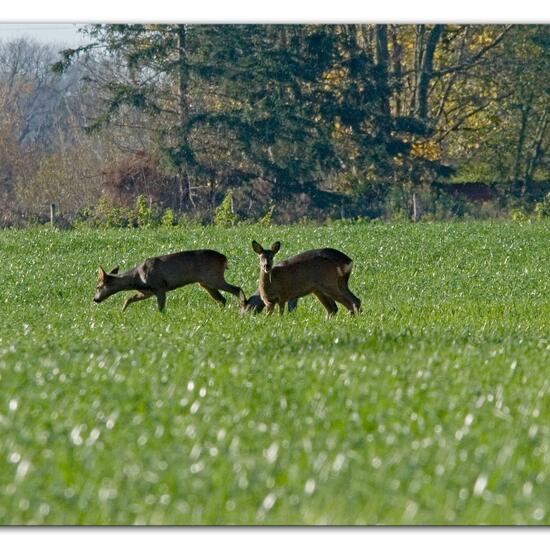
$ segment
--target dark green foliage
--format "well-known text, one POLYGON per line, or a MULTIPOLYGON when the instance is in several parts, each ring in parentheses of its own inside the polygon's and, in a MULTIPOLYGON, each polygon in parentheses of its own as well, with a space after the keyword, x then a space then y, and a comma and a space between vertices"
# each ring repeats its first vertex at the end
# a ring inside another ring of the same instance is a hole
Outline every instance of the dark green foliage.
POLYGON ((135 148, 131 128, 138 128, 137 143, 149 153, 164 159, 164 163, 182 189, 176 210, 201 210, 209 218, 230 187, 247 203, 236 204, 236 210, 253 219, 273 200, 289 220, 292 205, 303 203, 296 216, 331 217, 337 207, 365 217, 380 209, 365 191, 376 187, 377 201, 383 194, 401 198, 397 211, 406 212, 413 197, 428 191, 433 181, 448 180, 495 183, 505 186, 516 202, 531 203, 538 183, 549 177, 550 96, 548 86, 548 27, 543 25, 261 25, 103 24, 86 26, 88 45, 64 51, 54 70, 63 71, 78 58, 92 59, 110 69, 96 81, 93 72, 83 74, 100 98, 86 128, 90 131, 128 126, 129 149, 135 148), (202 190, 193 198, 190 188, 202 190))
POLYGON ((377 64, 364 52, 351 56, 350 35, 337 26, 259 25, 191 26, 186 28, 185 50, 178 49, 177 38, 181 25, 92 25, 87 31, 92 42, 82 48, 64 51, 64 61, 55 68, 62 71, 70 60, 82 55, 91 55, 98 50, 120 61, 127 71, 126 76, 104 83, 103 90, 109 99, 88 129, 95 130, 112 122, 126 108, 134 109, 151 118, 174 111, 173 128, 159 127, 157 134, 161 150, 172 165, 202 178, 212 178, 229 168, 249 171, 273 184, 273 200, 280 200, 290 194, 306 193, 318 207, 321 185, 328 173, 337 173, 343 169, 342 147, 354 147, 358 151, 352 164, 356 170, 363 171, 369 166, 379 166, 383 177, 391 170, 391 156, 409 154, 411 145, 396 137, 395 132, 420 133, 425 131, 423 123, 404 117, 393 118, 380 111, 379 97, 389 92, 379 78, 377 64), (231 150, 231 157, 242 159, 232 166, 219 167, 196 149, 203 144, 192 138, 198 133, 212 136, 231 150), (335 141, 334 124, 341 125, 350 135, 339 144, 335 141), (169 88, 179 83, 179 112, 169 88), (208 90, 209 100, 196 96, 197 90, 208 90), (184 87, 181 80, 183 74, 187 80, 184 87))

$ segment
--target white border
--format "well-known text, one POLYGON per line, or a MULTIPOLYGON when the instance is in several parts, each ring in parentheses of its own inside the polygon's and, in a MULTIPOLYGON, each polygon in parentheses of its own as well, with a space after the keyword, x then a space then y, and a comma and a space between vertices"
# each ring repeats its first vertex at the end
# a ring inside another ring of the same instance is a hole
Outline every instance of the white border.
POLYGON ((465 550, 472 550, 494 548, 501 550, 528 546, 530 550, 548 548, 549 530, 537 528, 507 528, 503 529, 483 528, 434 528, 430 529, 412 528, 376 528, 185 528, 53 529, 36 528, 28 529, 0 529, 0 541, 4 549, 37 548, 45 550, 91 550, 116 548, 147 549, 161 547, 165 550, 198 549, 212 548, 227 550, 275 550, 299 548, 308 548, 318 550, 322 548, 343 548, 353 550, 397 548, 411 550, 465 550))
POLYGON ((519 23, 550 22, 550 3, 542 0, 523 0, 517 3, 476 0, 391 0, 384 2, 369 0, 273 0, 269 2, 258 0, 158 0, 141 3, 135 0, 96 0, 92 2, 30 0, 17 3, 4 2, 0 14, 0 22, 137 22, 141 21, 156 22, 182 21, 191 23, 256 22, 420 22, 478 22, 482 23, 513 22, 519 23))
MULTIPOLYGON (((381 22, 409 23, 413 22, 516 23, 550 22, 550 3, 539 0, 523 0, 519 3, 465 0, 446 2, 442 0, 390 0, 386 2, 374 2, 370 0, 317 0, 310 2, 295 0, 279 0, 269 3, 258 0, 203 0, 199 2, 163 0, 139 4, 134 0, 96 0, 92 2, 27 0, 18 4, 7 3, 1 7, 0 22, 7 23, 35 22, 70 23, 99 22, 163 22, 182 21, 191 23, 286 22, 304 23, 381 22)), ((42 528, 22 529, 2 528, 0 532, 0 541, 5 549, 28 547, 61 550, 65 549, 94 550, 98 548, 148 548, 162 546, 164 550, 182 547, 182 541, 186 548, 215 548, 246 550, 278 550, 306 545, 312 549, 345 547, 349 549, 365 548, 365 541, 375 548, 388 547, 429 550, 433 549, 458 550, 496 547, 500 549, 523 547, 528 543, 530 549, 547 548, 550 531, 546 529, 462 529, 447 528, 425 529, 389 529, 385 528, 333 529, 206 529, 202 528, 134 529, 46 529, 42 528)))

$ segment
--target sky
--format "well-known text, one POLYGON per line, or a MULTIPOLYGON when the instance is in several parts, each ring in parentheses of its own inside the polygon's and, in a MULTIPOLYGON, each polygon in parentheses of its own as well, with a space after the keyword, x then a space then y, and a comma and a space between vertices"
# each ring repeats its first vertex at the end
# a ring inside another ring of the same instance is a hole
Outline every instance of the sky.
POLYGON ((56 43, 71 46, 76 46, 82 42, 81 34, 77 32, 78 25, 74 24, 64 23, 0 23, 0 40, 11 40, 22 37, 32 38, 40 42, 49 43, 56 43))

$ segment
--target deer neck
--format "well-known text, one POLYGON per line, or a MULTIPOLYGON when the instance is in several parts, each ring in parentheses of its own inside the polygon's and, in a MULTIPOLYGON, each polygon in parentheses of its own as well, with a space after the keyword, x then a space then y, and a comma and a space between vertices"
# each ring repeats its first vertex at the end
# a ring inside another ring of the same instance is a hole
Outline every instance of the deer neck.
POLYGON ((137 289, 143 286, 143 284, 137 273, 132 270, 121 274, 117 278, 117 286, 120 291, 137 289))
POLYGON ((262 298, 269 296, 273 286, 272 275, 272 270, 266 272, 261 269, 260 272, 260 282, 259 287, 262 298))

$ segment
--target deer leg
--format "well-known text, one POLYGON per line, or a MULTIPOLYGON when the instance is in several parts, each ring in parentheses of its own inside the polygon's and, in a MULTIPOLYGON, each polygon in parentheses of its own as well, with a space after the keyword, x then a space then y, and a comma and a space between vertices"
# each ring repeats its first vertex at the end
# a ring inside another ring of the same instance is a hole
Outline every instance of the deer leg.
POLYGON ((160 312, 164 312, 165 305, 166 299, 166 292, 162 290, 155 293, 157 300, 158 307, 160 312))
POLYGON ((211 285, 220 290, 226 291, 232 294, 238 298, 241 304, 246 301, 246 297, 242 289, 236 286, 232 285, 223 279, 217 285, 211 285))
POLYGON ((347 285, 345 281, 339 284, 339 289, 341 294, 348 300, 352 303, 354 308, 355 312, 361 312, 361 300, 351 292, 347 285))
POLYGON ((336 314, 338 310, 338 307, 336 303, 332 298, 327 295, 325 295, 327 301, 330 305, 334 314, 336 314))
POLYGON ((297 308, 297 305, 298 299, 293 299, 295 300, 290 300, 288 303, 288 311, 289 313, 293 311, 297 308))
POLYGON ((325 287, 322 289, 322 293, 329 296, 333 300, 342 304, 353 314, 355 313, 355 306, 353 300, 342 291, 338 282, 325 287))
POLYGON ((336 301, 342 304, 349 310, 351 314, 355 314, 356 310, 356 308, 354 302, 343 294, 344 293, 338 292, 333 295, 332 298, 336 301))
POLYGON ((271 315, 273 312, 275 305, 275 303, 273 302, 269 302, 266 306, 266 313, 267 315, 271 315))
POLYGON ((329 318, 337 312, 338 308, 335 302, 332 298, 325 294, 319 291, 314 291, 313 293, 319 300, 325 308, 327 312, 327 318, 329 318))
POLYGON ((285 305, 285 302, 278 302, 279 313, 281 317, 284 313, 285 305))
POLYGON ((199 283, 201 287, 205 289, 212 298, 222 306, 220 307, 224 307, 226 303, 226 300, 220 292, 214 288, 209 287, 202 283, 199 283))
POLYGON ((356 312, 361 312, 361 300, 356 296, 352 293, 348 286, 349 273, 348 276, 342 279, 340 279, 338 285, 341 292, 347 298, 352 301, 356 312))
POLYGON ((122 310, 123 311, 125 311, 128 306, 132 303, 150 298, 153 294, 151 292, 147 291, 142 291, 133 295, 126 299, 123 305, 122 310))

